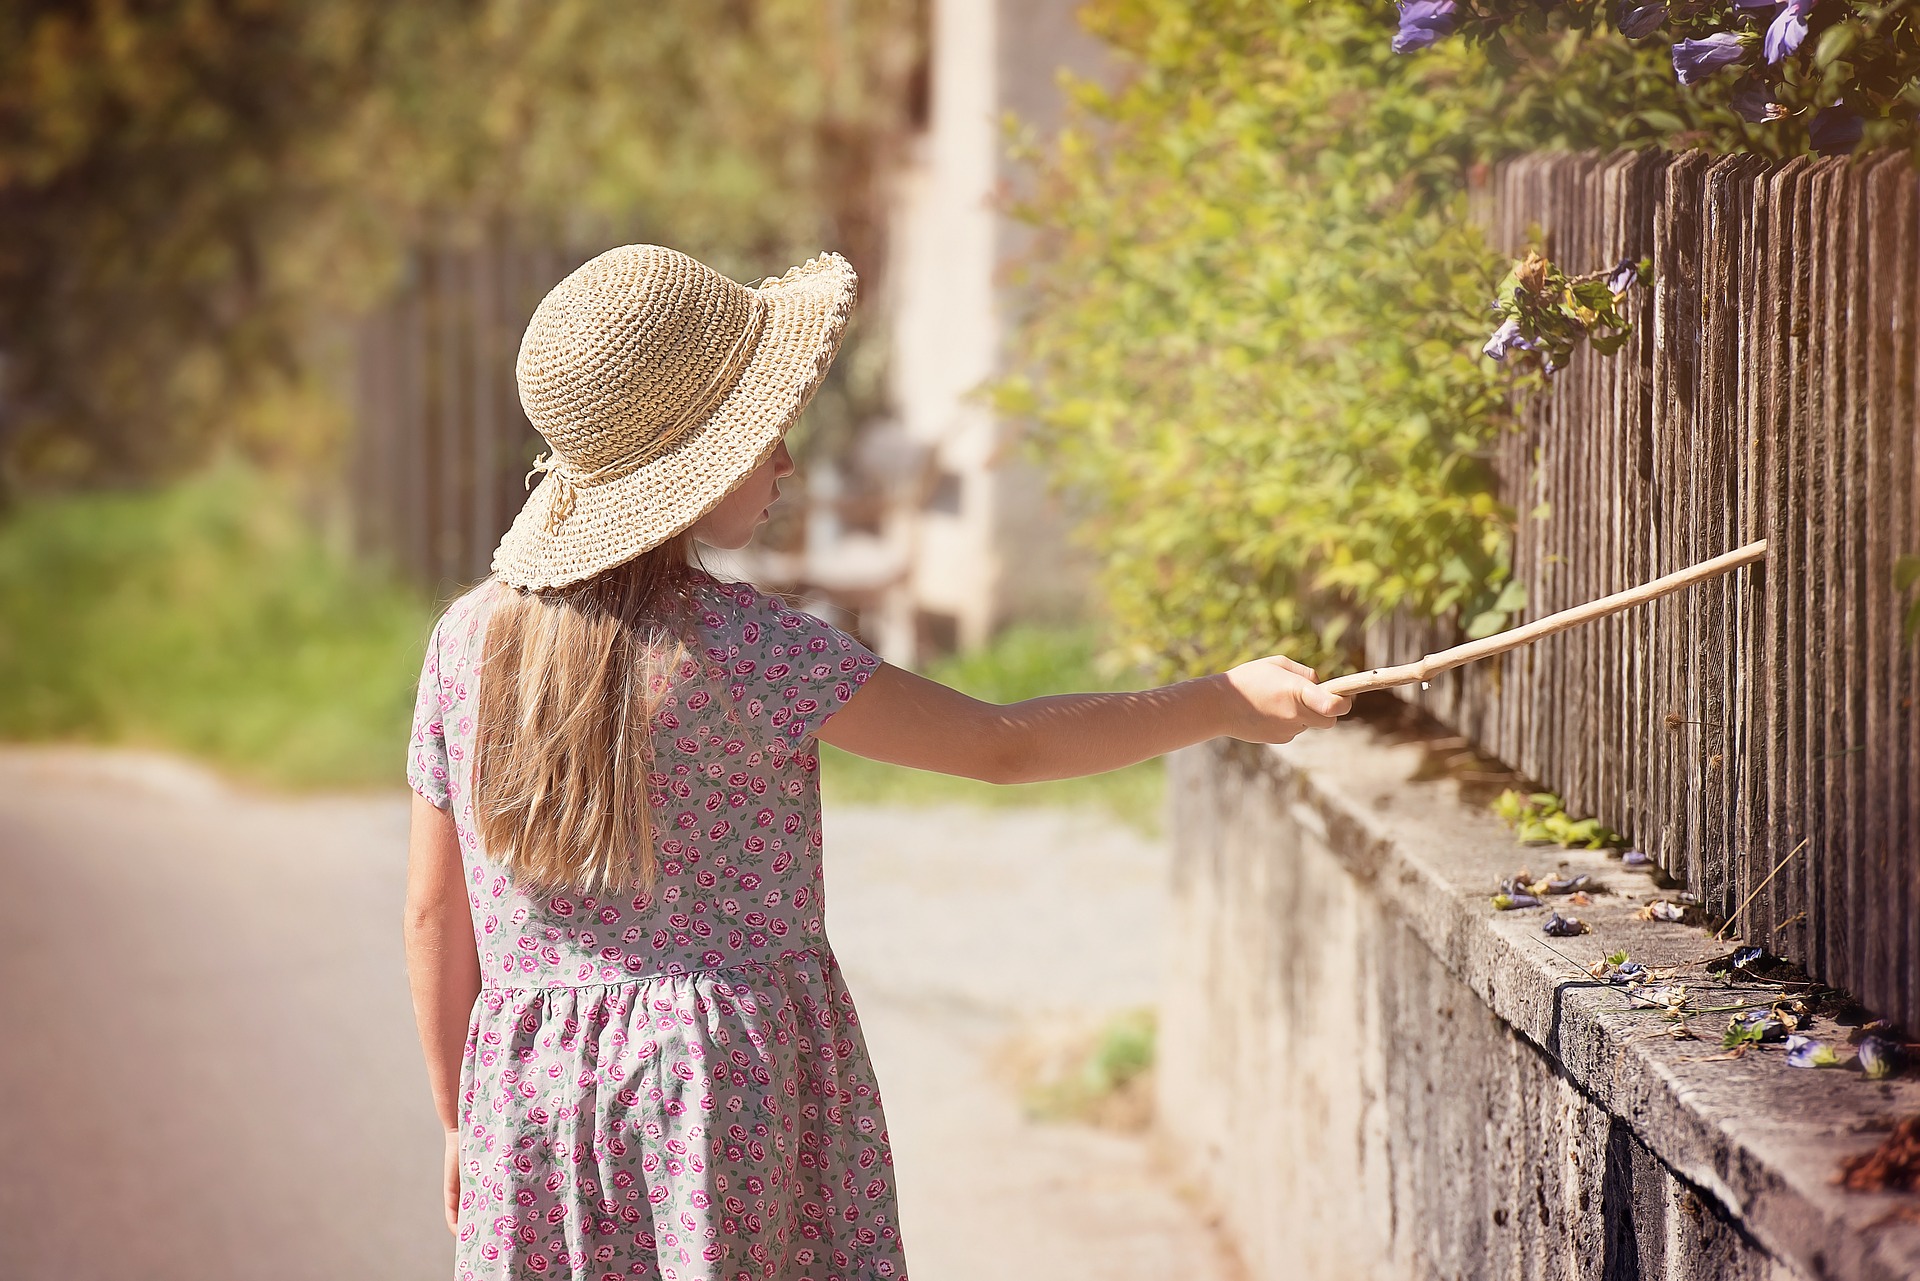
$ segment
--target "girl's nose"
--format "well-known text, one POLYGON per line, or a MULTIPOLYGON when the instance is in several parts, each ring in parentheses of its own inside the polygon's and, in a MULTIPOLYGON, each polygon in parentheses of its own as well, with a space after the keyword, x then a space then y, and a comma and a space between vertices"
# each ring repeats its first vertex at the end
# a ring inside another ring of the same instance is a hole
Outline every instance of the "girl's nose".
POLYGON ((786 444, 784 438, 776 448, 773 458, 774 466, 774 472, 776 479, 784 478, 793 473, 795 469, 795 464, 786 444))

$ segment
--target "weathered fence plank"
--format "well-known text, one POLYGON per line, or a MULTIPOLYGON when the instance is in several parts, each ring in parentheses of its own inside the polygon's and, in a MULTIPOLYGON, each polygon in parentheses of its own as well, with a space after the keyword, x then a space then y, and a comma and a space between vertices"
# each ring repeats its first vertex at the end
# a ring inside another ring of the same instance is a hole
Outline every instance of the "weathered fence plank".
POLYGON ((475 243, 415 251, 388 303, 362 319, 358 343, 357 426, 350 501, 362 549, 385 557, 407 576, 446 594, 485 576, 491 553, 520 504, 524 476, 539 444, 519 405, 512 374, 519 336, 544 292, 589 254, 546 247, 531 247, 494 229, 475 243))
MULTIPOLYGON (((1502 496, 1515 513, 1514 566, 1532 617, 1656 576, 1762 536, 1770 540, 1769 561, 1689 593, 1405 692, 1493 755, 1627 834, 1724 917, 1789 857, 1793 859, 1742 914, 1739 931, 1920 1028, 1920 653, 1899 631, 1905 604, 1892 582, 1896 557, 1920 551, 1920 184, 1906 157, 1812 161, 1644 153, 1628 157, 1522 156, 1497 169, 1475 205, 1496 247, 1520 253, 1538 225, 1558 261, 1580 270, 1650 254, 1657 283, 1630 304, 1637 334, 1611 361, 1582 351, 1494 451, 1502 496)), ((1402 618, 1368 637, 1369 663, 1403 662, 1457 638, 1402 618)))

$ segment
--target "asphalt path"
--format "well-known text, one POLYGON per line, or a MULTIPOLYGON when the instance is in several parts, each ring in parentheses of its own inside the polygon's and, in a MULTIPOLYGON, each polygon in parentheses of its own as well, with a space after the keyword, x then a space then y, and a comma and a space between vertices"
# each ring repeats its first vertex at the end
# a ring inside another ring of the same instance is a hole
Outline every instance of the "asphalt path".
MULTIPOLYGON (((69 1281, 384 1280, 449 1277, 452 1257, 437 1198, 441 1141, 418 1059, 399 938, 406 813, 405 795, 293 799, 243 794, 166 759, 81 751, 0 750, 0 1241, 0 1281, 41 1276, 69 1281)), ((1197 1215, 1155 1171, 1150 1147, 1135 1137, 1026 1121, 998 1069, 1008 1045, 1062 1023, 1152 1001, 1164 853, 1154 844, 1076 816, 1038 812, 852 810, 828 813, 829 927, 864 1019, 894 1135, 909 1263, 916 1281, 1040 1277, 1056 1281, 1226 1277, 1229 1267, 1197 1215)))

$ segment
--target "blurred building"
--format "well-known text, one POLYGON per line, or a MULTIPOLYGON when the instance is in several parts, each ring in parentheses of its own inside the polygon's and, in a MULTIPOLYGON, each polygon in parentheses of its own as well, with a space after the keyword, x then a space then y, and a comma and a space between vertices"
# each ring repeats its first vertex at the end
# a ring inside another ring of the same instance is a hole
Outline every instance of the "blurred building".
POLYGON ((783 579, 827 613, 839 612, 891 660, 910 664, 983 642, 1008 622, 1073 620, 1084 613, 1089 567, 1070 545, 1068 515, 982 396, 981 387, 1004 370, 1019 304, 1005 267, 1023 248, 1026 231, 1000 210, 1020 179, 1008 158, 1007 116, 1049 134, 1061 120, 1060 68, 1097 74, 1104 52, 1074 21, 1075 0, 930 0, 927 106, 893 186, 886 295, 876 301, 888 317, 894 419, 866 425, 849 456, 812 465, 806 480, 810 514, 799 549, 744 568, 776 583, 783 579))
MULTIPOLYGON (((984 642, 1007 623, 1072 621, 1086 611, 1089 568, 1070 543, 1071 521, 1006 424, 987 405, 982 388, 1006 370, 1021 305, 1007 268, 1024 250, 1029 232, 1002 211, 1024 177, 1008 157, 1010 119, 1047 137, 1062 121, 1061 70, 1101 75, 1106 53, 1074 20, 1078 0, 923 0, 925 63, 910 79, 908 137, 886 151, 899 157, 872 200, 884 223, 884 266, 856 321, 866 332, 844 352, 836 376, 882 349, 889 387, 842 396, 829 443, 802 458, 805 471, 756 544, 742 554, 706 556, 715 567, 784 592, 861 635, 893 661, 909 664, 984 642)), ((391 297, 359 322, 354 370, 357 427, 349 477, 358 541, 445 595, 485 574, 493 546, 524 498, 526 462, 540 448, 512 388, 513 353, 527 314, 550 285, 605 245, 597 235, 565 247, 497 230, 472 243, 425 244, 409 255, 391 297)))

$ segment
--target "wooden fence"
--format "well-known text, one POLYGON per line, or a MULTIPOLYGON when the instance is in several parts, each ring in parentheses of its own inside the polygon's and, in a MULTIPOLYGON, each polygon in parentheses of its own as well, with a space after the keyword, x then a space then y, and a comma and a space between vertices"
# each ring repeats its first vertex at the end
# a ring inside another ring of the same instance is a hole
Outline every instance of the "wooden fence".
MULTIPOLYGON (((1771 550, 1765 565, 1488 664, 1462 669, 1409 694, 1493 755, 1562 794, 1571 813, 1595 815, 1629 836, 1724 917, 1799 849, 1741 917, 1738 931, 1920 1030, 1920 646, 1903 639, 1895 558, 1919 551, 1920 181, 1907 157, 1787 162, 1648 154, 1526 157, 1497 169, 1478 200, 1495 245, 1520 252, 1534 223, 1546 229, 1553 257, 1575 271, 1650 254, 1656 278, 1628 347, 1610 360, 1582 350, 1499 449, 1503 496, 1519 515, 1515 565, 1533 618, 1765 536, 1771 550)), ((1369 664, 1406 660, 1453 638, 1434 628, 1396 623, 1369 637, 1369 664)))
POLYGON ((356 357, 356 428, 350 468, 351 507, 362 549, 384 557, 406 576, 445 592, 487 574, 493 549, 524 499, 524 478, 541 443, 523 415, 513 379, 519 338, 541 296, 589 254, 525 246, 497 237, 470 247, 415 252, 388 304, 360 321, 356 357))

